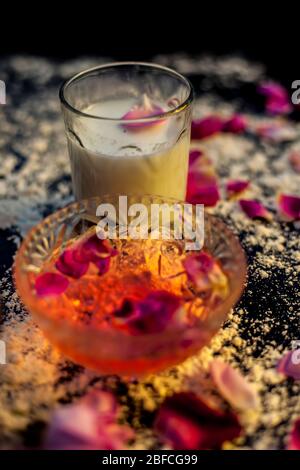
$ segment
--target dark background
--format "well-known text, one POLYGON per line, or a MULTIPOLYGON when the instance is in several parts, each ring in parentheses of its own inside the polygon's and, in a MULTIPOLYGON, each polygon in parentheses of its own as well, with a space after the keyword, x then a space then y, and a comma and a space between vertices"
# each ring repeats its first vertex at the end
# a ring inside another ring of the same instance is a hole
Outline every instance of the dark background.
POLYGON ((300 78, 300 7, 296 6, 296 2, 221 2, 166 2, 162 0, 158 3, 140 0, 140 2, 86 2, 60 3, 50 2, 33 4, 27 3, 6 3, 0 7, 1 26, 0 31, 0 60, 5 60, 5 55, 17 53, 50 57, 60 60, 85 55, 104 56, 119 60, 148 60, 156 54, 168 54, 178 52, 185 52, 192 55, 207 53, 218 55, 239 54, 252 60, 264 63, 270 75, 281 80, 294 80, 300 78))

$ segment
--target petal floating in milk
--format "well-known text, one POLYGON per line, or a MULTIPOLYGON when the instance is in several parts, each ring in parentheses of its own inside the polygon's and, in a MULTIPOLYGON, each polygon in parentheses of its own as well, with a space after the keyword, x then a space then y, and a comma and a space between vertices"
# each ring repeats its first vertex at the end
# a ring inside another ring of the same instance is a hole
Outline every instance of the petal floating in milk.
POLYGON ((162 121, 159 119, 156 120, 152 119, 147 120, 147 118, 151 118, 162 115, 164 111, 161 107, 155 104, 151 101, 147 95, 143 95, 143 99, 141 104, 133 106, 121 119, 128 122, 121 124, 125 129, 133 131, 141 130, 145 128, 151 127, 160 123, 162 121), (139 122, 137 121, 142 120, 139 122))

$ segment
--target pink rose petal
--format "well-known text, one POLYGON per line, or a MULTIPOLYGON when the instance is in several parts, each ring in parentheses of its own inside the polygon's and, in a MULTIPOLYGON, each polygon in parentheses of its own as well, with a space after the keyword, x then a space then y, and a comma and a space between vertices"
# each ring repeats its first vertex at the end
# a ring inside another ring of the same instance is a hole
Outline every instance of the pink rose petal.
POLYGON ((193 172, 189 172, 188 179, 186 201, 192 204, 203 204, 208 207, 212 207, 216 205, 220 199, 220 194, 216 179, 214 178, 208 178, 198 173, 193 172))
POLYGON ((88 262, 81 262, 76 259, 76 250, 72 249, 66 249, 60 256, 55 265, 56 269, 62 273, 73 278, 77 279, 83 276, 87 272, 89 264, 88 262))
POLYGON ((289 101, 290 100, 282 99, 278 99, 270 98, 266 100, 266 109, 269 114, 274 115, 287 114, 291 112, 292 111, 292 107, 289 101))
POLYGON ((197 157, 199 158, 190 159, 189 162, 189 172, 196 176, 197 176, 201 183, 202 180, 207 180, 211 181, 212 180, 216 181, 217 177, 215 169, 211 159, 202 153, 197 157))
POLYGON ((165 329, 170 322, 177 311, 179 311, 181 304, 181 299, 173 294, 166 291, 154 291, 142 300, 137 300, 125 299, 120 308, 114 312, 115 323, 120 326, 126 327, 129 333, 133 335, 157 333, 165 329))
POLYGON ((197 288, 201 292, 212 290, 216 291, 222 291, 227 288, 227 279, 216 260, 209 254, 204 251, 200 251, 202 252, 192 253, 186 257, 183 263, 186 273, 189 279, 197 288))
POLYGON ((246 190, 249 187, 250 183, 249 181, 243 180, 231 180, 227 182, 226 187, 226 191, 228 196, 231 197, 239 194, 246 190))
POLYGON ((288 447, 287 445, 288 450, 300 450, 300 419, 297 419, 294 423, 293 427, 290 433, 288 443, 288 447))
POLYGON ((277 83, 273 82, 263 82, 258 88, 258 92, 266 97, 266 109, 268 113, 273 114, 286 114, 292 111, 292 107, 288 93, 286 89, 281 85, 277 83))
POLYGON ((237 134, 242 133, 246 130, 247 126, 247 122, 245 117, 241 115, 237 114, 236 114, 224 122, 223 127, 223 131, 237 134))
POLYGON ((118 413, 118 408, 115 399, 110 393, 102 391, 94 391, 74 404, 63 406, 54 412, 49 426, 44 447, 51 450, 55 449, 60 450, 119 450, 126 449, 126 444, 133 436, 133 431, 127 426, 122 426, 117 423, 118 413))
POLYGON ((234 407, 240 410, 256 409, 259 405, 259 398, 256 391, 237 370, 220 360, 213 360, 210 365, 210 370, 212 378, 222 396, 234 407))
POLYGON ((140 105, 135 106, 122 117, 122 120, 128 121, 128 123, 122 125, 126 129, 132 131, 138 131, 143 129, 148 128, 163 122, 163 120, 152 120, 141 122, 135 122, 133 121, 157 116, 161 115, 165 112, 160 106, 156 105, 144 94, 143 101, 140 105))
POLYGON ((47 272, 38 276, 35 281, 35 288, 37 296, 41 297, 48 296, 55 296, 60 294, 67 289, 69 283, 68 279, 64 276, 58 273, 47 272))
POLYGON ((184 261, 183 260, 183 265, 186 271, 188 278, 196 285, 202 290, 206 290, 206 289, 211 287, 211 282, 209 276, 212 271, 214 267, 215 262, 212 256, 202 250, 200 253, 188 255, 184 261))
POLYGON ((110 261, 111 261, 110 257, 106 257, 108 258, 101 258, 97 260, 94 261, 94 263, 98 268, 99 272, 97 273, 100 275, 102 275, 109 271, 110 265, 110 261))
POLYGON ((280 84, 272 81, 266 81, 261 83, 258 87, 258 92, 266 97, 280 100, 281 99, 287 98, 288 96, 286 89, 280 84))
POLYGON ((189 153, 189 166, 191 167, 199 158, 203 156, 203 152, 199 150, 191 150, 189 153))
POLYGON ((268 221, 272 219, 272 214, 265 208, 261 202, 253 200, 249 200, 241 199, 240 201, 239 199, 239 204, 244 213, 250 218, 253 219, 257 218, 262 219, 268 220, 268 221))
POLYGON ((218 186, 217 177, 214 167, 210 159, 205 155, 194 152, 190 158, 190 164, 188 178, 186 200, 193 204, 203 204, 210 207, 215 206, 220 199, 220 195, 218 186))
POLYGON ((288 195, 284 194, 280 194, 278 198, 278 206, 281 213, 281 214, 289 220, 299 220, 300 218, 300 197, 298 196, 288 195))
POLYGON ((288 158, 289 160, 289 162, 296 173, 300 173, 300 151, 297 151, 295 150, 290 153, 288 158))
POLYGON ((103 240, 94 235, 93 235, 83 242, 75 245, 71 248, 65 250, 58 259, 55 265, 57 270, 66 275, 77 279, 83 276, 87 272, 90 262, 94 263, 99 269, 99 274, 103 274, 108 271, 110 264, 110 258, 116 255, 117 251, 112 248, 108 240, 103 240))
POLYGON ((82 263, 87 263, 91 262, 97 266, 99 270, 99 275, 103 275, 109 270, 110 264, 110 259, 118 254, 118 251, 112 247, 108 240, 104 239, 105 240, 100 239, 95 233, 75 248, 74 249, 74 257, 77 262, 82 263))
POLYGON ((222 131, 223 125, 223 121, 220 117, 216 116, 209 116, 202 119, 192 121, 191 134, 191 138, 197 140, 205 138, 213 135, 217 133, 222 131))
POLYGON ((219 449, 225 441, 229 441, 239 436, 242 432, 242 428, 236 415, 230 412, 222 412, 211 408, 193 393, 178 393, 166 399, 160 408, 157 415, 154 426, 156 430, 166 443, 170 445, 176 450, 194 450, 219 449))
POLYGON ((278 364, 277 369, 278 371, 288 377, 290 377, 296 380, 300 380, 300 349, 296 350, 290 351, 284 355, 278 364))
POLYGON ((93 262, 99 260, 99 258, 104 258, 118 255, 117 254, 117 250, 113 249, 108 240, 104 239, 101 239, 95 234, 91 236, 81 244, 78 247, 76 251, 75 258, 79 261, 86 262, 88 261, 93 262))

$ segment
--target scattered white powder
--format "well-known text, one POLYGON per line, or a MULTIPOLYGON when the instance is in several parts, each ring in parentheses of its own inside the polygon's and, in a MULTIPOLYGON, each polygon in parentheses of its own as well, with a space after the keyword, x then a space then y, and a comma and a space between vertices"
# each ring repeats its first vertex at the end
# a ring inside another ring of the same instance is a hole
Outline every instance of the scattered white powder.
MULTIPOLYGON (((242 212, 235 201, 222 200, 211 212, 218 214, 240 238, 249 258, 248 285, 241 303, 231 312, 223 327, 208 346, 196 355, 168 371, 141 381, 126 382, 116 377, 101 377, 79 366, 71 364, 50 345, 32 319, 22 308, 12 286, 11 271, 7 271, 1 283, 1 313, 3 321, 0 331, 0 338, 5 340, 7 345, 7 365, 0 367, 0 447, 9 448, 37 445, 53 408, 78 397, 92 387, 104 387, 114 392, 122 405, 123 417, 137 430, 137 438, 132 448, 155 448, 159 445, 147 418, 152 415, 165 397, 181 390, 193 390, 219 406, 227 406, 217 393, 208 373, 209 361, 218 356, 240 370, 257 389, 261 397, 261 406, 258 410, 240 414, 240 418, 245 428, 245 435, 232 443, 226 443, 224 448, 263 449, 283 448, 293 420, 300 415, 300 386, 298 382, 291 383, 276 371, 277 362, 293 340, 300 339, 299 311, 300 238, 297 224, 284 224, 276 215, 274 202, 278 191, 300 194, 300 175, 293 172, 287 158, 289 150, 300 146, 299 125, 291 124, 287 143, 258 141, 251 133, 243 135, 219 135, 201 142, 199 146, 214 162, 223 188, 228 178, 250 179, 251 185, 246 197, 259 199, 275 214, 272 222, 251 221, 242 212)), ((70 197, 69 165, 62 122, 57 95, 57 85, 50 84, 52 77, 65 78, 76 71, 98 63, 95 59, 56 64, 40 59, 15 57, 8 60, 5 68, 0 64, 1 78, 9 82, 12 69, 19 77, 31 80, 35 87, 33 94, 24 95, 19 81, 13 83, 15 96, 22 101, 22 106, 0 108, 1 128, 0 148, 2 159, 0 174, 0 196, 5 196, 0 205, 0 228, 13 230, 11 235, 17 243, 30 227, 40 220, 46 213, 69 201, 70 197)), ((263 68, 238 58, 217 59, 210 57, 193 60, 185 56, 156 58, 184 73, 199 73, 205 75, 202 88, 208 91, 196 101, 195 116, 218 113, 225 116, 239 109, 239 100, 227 103, 208 90, 217 82, 225 88, 260 80, 265 77, 263 68)), ((271 121, 250 114, 246 116, 253 127, 271 121)))

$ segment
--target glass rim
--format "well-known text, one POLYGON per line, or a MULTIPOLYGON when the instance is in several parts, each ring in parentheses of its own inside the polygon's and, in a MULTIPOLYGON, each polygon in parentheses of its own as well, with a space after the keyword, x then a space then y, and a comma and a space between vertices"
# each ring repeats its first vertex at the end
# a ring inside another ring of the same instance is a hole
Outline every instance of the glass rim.
POLYGON ((188 95, 184 101, 174 108, 159 114, 130 120, 131 123, 139 123, 150 122, 156 120, 161 120, 180 113, 189 107, 193 100, 193 88, 191 82, 185 77, 178 72, 172 69, 156 63, 131 61, 122 61, 120 62, 113 62, 107 63, 86 69, 74 75, 70 78, 64 81, 59 90, 59 97, 62 105, 63 105, 70 111, 80 116, 104 121, 111 121, 121 123, 128 123, 128 120, 120 118, 114 118, 95 115, 83 112, 70 104, 65 95, 65 93, 68 87, 77 80, 89 75, 93 72, 100 70, 117 68, 123 66, 141 66, 163 71, 180 79, 186 86, 188 90, 188 95))

